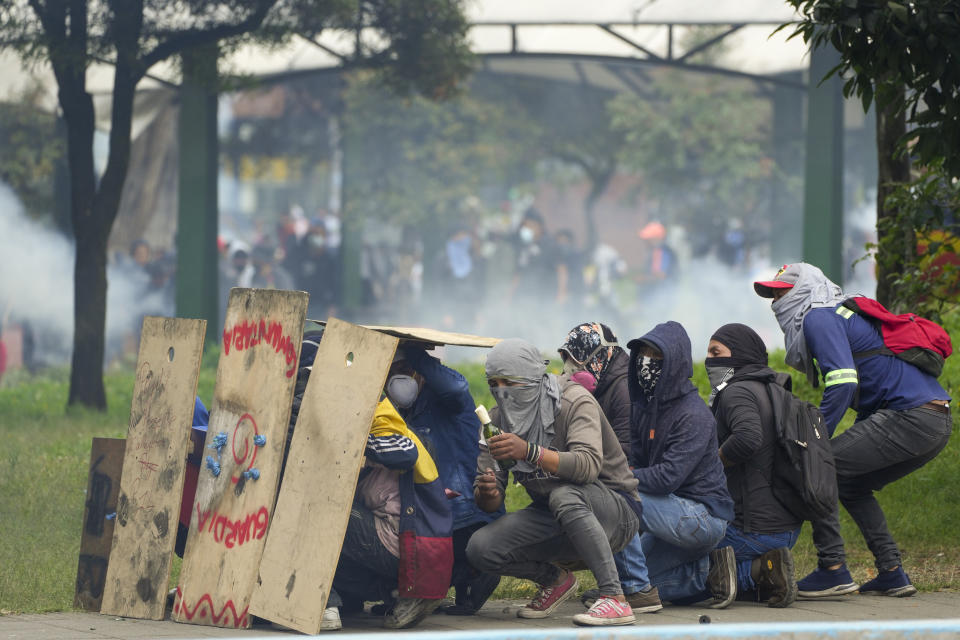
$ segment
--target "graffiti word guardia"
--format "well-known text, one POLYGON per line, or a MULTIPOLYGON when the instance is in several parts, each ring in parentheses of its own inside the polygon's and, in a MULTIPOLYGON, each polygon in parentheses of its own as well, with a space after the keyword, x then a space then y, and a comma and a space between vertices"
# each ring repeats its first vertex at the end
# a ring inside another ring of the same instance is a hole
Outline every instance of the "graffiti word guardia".
POLYGON ((283 335, 283 326, 278 322, 262 319, 253 322, 244 321, 224 330, 223 335, 223 341, 224 355, 229 355, 232 349, 238 352, 262 344, 272 347, 276 353, 284 353, 286 364, 290 367, 286 372, 286 377, 292 377, 296 371, 297 359, 297 354, 293 339, 289 336, 283 335))
POLYGON ((202 533, 205 529, 213 535, 215 543, 222 543, 229 549, 243 544, 248 541, 263 538, 267 530, 269 515, 265 506, 241 519, 231 520, 227 517, 216 512, 202 511, 198 503, 196 509, 198 520, 198 531, 202 533))

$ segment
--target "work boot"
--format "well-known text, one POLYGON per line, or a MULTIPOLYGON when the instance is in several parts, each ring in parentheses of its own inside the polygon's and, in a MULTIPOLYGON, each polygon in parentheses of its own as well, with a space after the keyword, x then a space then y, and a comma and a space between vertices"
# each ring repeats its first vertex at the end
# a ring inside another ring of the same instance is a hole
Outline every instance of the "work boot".
POLYGON ((725 608, 736 599, 737 589, 736 566, 735 554, 731 545, 722 548, 711 551, 709 556, 710 560, 710 567, 707 579, 707 587, 714 599, 708 606, 719 610, 725 608))
POLYGON ((778 548, 769 551, 754 559, 751 564, 751 577, 755 583, 761 599, 767 601, 769 607, 782 608, 789 606, 797 599, 797 587, 795 582, 793 558, 788 548, 778 548))

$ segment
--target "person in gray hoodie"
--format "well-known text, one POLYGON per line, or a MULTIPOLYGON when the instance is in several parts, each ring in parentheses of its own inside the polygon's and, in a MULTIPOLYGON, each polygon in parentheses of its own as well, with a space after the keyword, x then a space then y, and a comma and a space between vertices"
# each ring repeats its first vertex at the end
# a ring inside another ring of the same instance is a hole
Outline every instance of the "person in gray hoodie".
POLYGON ((578 584, 569 566, 583 564, 595 575, 600 595, 589 611, 573 616, 574 624, 595 626, 632 624, 636 619, 625 599, 612 556, 636 535, 640 506, 637 487, 617 438, 592 395, 579 384, 546 372, 546 363, 534 346, 517 338, 499 342, 488 354, 485 372, 497 405, 490 417, 504 433, 490 438, 479 458, 474 490, 477 506, 491 513, 502 505, 508 475, 496 462, 513 461, 513 478, 525 487, 533 502, 523 509, 509 513, 475 532, 467 545, 467 558, 476 570, 532 580, 541 587, 533 600, 517 612, 521 618, 543 618, 576 593, 578 584))
POLYGON ((651 583, 659 589, 660 597, 675 604, 690 604, 714 597, 711 608, 727 607, 736 598, 736 570, 734 552, 730 546, 715 549, 724 536, 727 524, 734 516, 733 505, 719 456, 715 420, 690 379, 693 372, 690 340, 684 328, 677 322, 669 321, 658 325, 642 337, 629 342, 630 356, 628 381, 632 405, 631 418, 631 464, 644 508, 640 522, 643 562, 651 583))

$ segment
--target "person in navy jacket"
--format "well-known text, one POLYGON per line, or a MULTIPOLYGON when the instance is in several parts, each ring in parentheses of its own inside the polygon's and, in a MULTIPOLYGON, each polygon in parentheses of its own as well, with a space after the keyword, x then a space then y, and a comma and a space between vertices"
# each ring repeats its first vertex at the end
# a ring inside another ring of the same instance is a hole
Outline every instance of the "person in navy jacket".
POLYGON ((426 445, 437 465, 454 519, 453 541, 455 562, 452 583, 456 591, 456 603, 443 609, 448 614, 467 615, 477 612, 499 583, 499 575, 480 573, 470 567, 465 555, 467 543, 475 531, 504 514, 505 510, 502 506, 491 514, 481 510, 474 501, 473 482, 479 449, 480 425, 466 379, 458 372, 444 365, 416 344, 404 342, 398 350, 386 384, 387 394, 408 425, 426 445))
POLYGON ((677 604, 689 604, 713 597, 712 608, 727 607, 736 598, 736 567, 732 547, 715 548, 724 537, 727 524, 735 515, 719 455, 715 419, 690 380, 693 373, 690 339, 678 322, 669 321, 658 325, 642 337, 629 342, 630 355, 628 379, 631 402, 631 463, 643 506, 641 522, 641 546, 650 583, 658 588, 661 599, 677 604))
MULTIPOLYGON (((753 283, 757 295, 773 299, 772 308, 785 335, 786 363, 805 374, 815 387, 822 375, 824 391, 820 407, 832 437, 847 408, 855 408, 858 416, 853 426, 831 440, 836 463, 839 498, 858 526, 875 558, 877 577, 858 587, 861 593, 903 597, 917 593, 903 569, 900 555, 874 492, 928 463, 947 445, 952 427, 948 395, 934 377, 891 355, 877 354, 855 359, 854 354, 883 348, 882 335, 872 324, 843 305, 846 295, 816 267, 805 263, 785 264, 773 280, 753 283)), ((824 597, 853 592, 858 589, 845 564, 844 546, 837 513, 813 524, 813 537, 818 553, 818 568, 798 583, 799 597, 824 597)))

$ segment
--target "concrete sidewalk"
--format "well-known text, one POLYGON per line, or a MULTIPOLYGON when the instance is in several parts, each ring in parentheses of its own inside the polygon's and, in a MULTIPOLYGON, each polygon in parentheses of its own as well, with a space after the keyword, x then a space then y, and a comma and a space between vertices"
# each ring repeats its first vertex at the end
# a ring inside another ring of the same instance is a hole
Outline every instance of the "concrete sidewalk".
MULTIPOLYGON (((775 609, 757 604, 737 602, 724 610, 714 610, 703 607, 667 607, 659 613, 638 615, 637 624, 612 634, 619 636, 688 638, 711 636, 744 638, 817 637, 827 634, 834 638, 960 638, 960 592, 935 592, 904 599, 855 595, 833 599, 805 600, 785 609, 775 609), (709 616, 711 625, 699 624, 701 616, 709 616), (906 623, 902 621, 940 621, 906 623)), ((179 639, 194 638, 239 638, 294 637, 302 634, 273 626, 257 626, 245 631, 176 623, 170 620, 150 621, 87 613, 62 613, 0 616, 0 640, 137 640, 149 638, 179 639)), ((564 603, 549 619, 535 620, 517 619, 515 611, 523 603, 519 601, 491 601, 475 616, 463 617, 434 614, 416 628, 395 633, 444 637, 460 636, 474 638, 570 637, 585 638, 611 636, 611 628, 589 629, 574 627, 571 621, 573 615, 584 610, 577 602, 564 603)), ((367 615, 344 617, 344 629, 333 636, 391 633, 382 628, 380 618, 367 615)))

